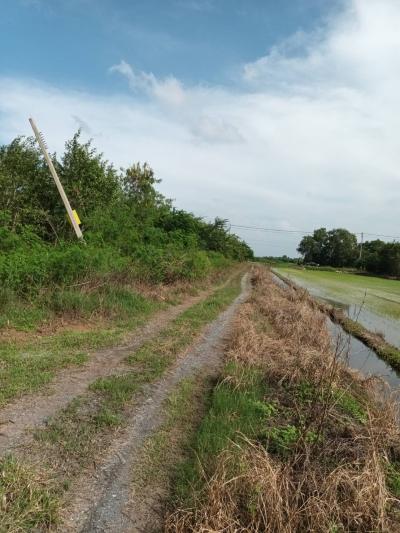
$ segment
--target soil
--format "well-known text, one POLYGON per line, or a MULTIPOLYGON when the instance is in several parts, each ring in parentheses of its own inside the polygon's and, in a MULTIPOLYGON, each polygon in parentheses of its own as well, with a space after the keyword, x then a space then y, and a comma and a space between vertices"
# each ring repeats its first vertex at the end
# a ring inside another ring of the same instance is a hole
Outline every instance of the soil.
POLYGON ((90 384, 97 379, 123 370, 125 358, 136 350, 147 341, 158 334, 162 329, 184 311, 209 295, 213 291, 207 290, 196 296, 188 299, 183 303, 159 312, 143 326, 137 329, 125 339, 125 343, 118 347, 97 351, 91 354, 88 362, 82 366, 62 370, 58 372, 56 377, 44 392, 37 394, 24 396, 12 402, 0 410, 0 457, 7 452, 13 452, 19 447, 27 445, 32 437, 32 429, 43 426, 47 419, 66 406, 75 397, 85 392, 90 384))
POLYGON ((230 332, 233 317, 239 305, 246 300, 250 292, 249 277, 247 273, 242 280, 242 290, 240 296, 211 324, 206 328, 201 339, 178 360, 175 365, 159 382, 149 387, 142 403, 133 409, 127 426, 101 460, 91 471, 85 471, 71 488, 59 531, 68 532, 145 532, 155 531, 161 528, 162 521, 160 501, 162 497, 163 489, 157 490, 151 489, 151 493, 135 493, 133 473, 140 465, 140 452, 147 439, 162 425, 164 418, 162 407, 165 400, 182 379, 195 375, 199 372, 209 376, 215 375, 222 361, 226 339, 230 332))

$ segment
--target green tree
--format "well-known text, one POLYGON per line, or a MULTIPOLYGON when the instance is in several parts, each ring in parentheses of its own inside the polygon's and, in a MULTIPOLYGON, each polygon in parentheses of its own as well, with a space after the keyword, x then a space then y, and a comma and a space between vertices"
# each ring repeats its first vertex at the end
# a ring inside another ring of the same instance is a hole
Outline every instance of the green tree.
POLYGON ((340 228, 338 229, 334 229, 328 232, 328 239, 326 252, 327 258, 325 263, 335 267, 350 267, 355 265, 358 255, 357 237, 346 229, 340 228))
POLYGON ((360 266, 369 272, 376 273, 382 273, 383 269, 382 264, 382 252, 386 244, 384 241, 377 239, 378 240, 368 241, 363 244, 362 257, 361 256, 360 266))
POLYGON ((69 197, 72 207, 77 209, 84 219, 86 217, 95 210, 107 205, 117 197, 120 191, 119 181, 120 177, 114 168, 92 145, 92 141, 85 142, 81 142, 81 131, 79 130, 65 145, 65 150, 60 163, 56 163, 60 179, 69 197))
POLYGON ((322 265, 328 265, 336 267, 351 266, 355 264, 357 258, 358 252, 357 240, 356 236, 345 229, 340 228, 331 230, 328 233, 325 228, 321 228, 314 231, 313 235, 303 237, 297 249, 302 255, 305 263, 313 262, 322 265))
POLYGON ((301 241, 297 249, 297 250, 303 257, 304 262, 307 263, 313 262, 319 264, 324 265, 328 264, 328 245, 329 237, 326 228, 321 228, 316 230, 315 230, 312 236, 305 236, 301 241))

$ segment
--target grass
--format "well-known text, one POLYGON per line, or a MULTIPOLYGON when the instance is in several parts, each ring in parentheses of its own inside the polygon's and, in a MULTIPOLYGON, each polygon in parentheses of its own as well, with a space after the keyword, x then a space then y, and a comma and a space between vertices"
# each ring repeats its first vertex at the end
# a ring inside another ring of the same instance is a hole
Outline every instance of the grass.
POLYGON ((0 532, 16 533, 23 531, 35 531, 48 529, 57 523, 58 496, 52 489, 47 486, 45 481, 41 479, 36 470, 20 463, 17 459, 11 456, 0 459, 0 532))
POLYGON ((50 421, 45 429, 37 432, 37 439, 42 442, 47 441, 55 446, 55 452, 64 456, 64 460, 70 463, 70 468, 79 467, 89 461, 97 447, 102 443, 95 437, 111 427, 124 425, 125 406, 145 385, 158 379, 182 351, 190 345, 205 325, 214 319, 239 292, 238 277, 233 282, 215 292, 203 301, 193 306, 183 313, 155 339, 146 343, 126 360, 132 366, 132 370, 124 374, 101 378, 92 383, 88 394, 76 399, 58 415, 50 421))
POLYGON ((400 281, 370 276, 364 276, 342 272, 336 272, 301 269, 283 266, 282 265, 275 269, 282 274, 299 283, 307 288, 313 288, 317 290, 322 291, 324 296, 331 299, 347 305, 360 305, 365 301, 365 307, 370 310, 397 320, 400 319, 400 281))
MULTIPOLYGON (((163 303, 154 298, 150 289, 149 296, 144 296, 128 288, 118 287, 103 287, 88 293, 72 290, 45 293, 40 296, 43 305, 38 307, 37 301, 33 306, 22 305, 20 301, 8 300, 8 305, 0 301, 0 326, 7 324, 13 312, 17 320, 9 322, 25 332, 36 327, 50 309, 54 315, 63 315, 67 320, 66 327, 52 334, 35 335, 31 333, 12 334, 0 336, 0 407, 13 399, 22 395, 36 392, 51 382, 58 370, 74 365, 79 366, 88 360, 88 351, 104 348, 118 344, 127 332, 131 331, 143 324, 154 312, 166 306, 166 302, 176 304, 181 300, 182 294, 193 293, 211 281, 200 280, 194 284, 172 286, 162 297, 163 303), (83 325, 82 330, 68 329, 68 319, 72 319, 83 325), (85 329, 85 320, 94 314, 97 319, 85 329)), ((198 310, 196 320, 208 319, 207 314, 212 317, 212 308, 224 303, 214 299, 198 310)), ((181 342, 185 343, 185 323, 181 323, 181 339, 177 339, 176 350, 181 342)), ((218 281, 226 280, 226 273, 214 272, 213 277, 218 281)), ((230 299, 229 287, 226 292, 221 293, 219 297, 230 299)))
POLYGON ((161 486, 168 492, 175 476, 177 466, 188 453, 190 441, 209 401, 209 395, 212 388, 211 380, 201 374, 182 380, 172 392, 164 403, 163 409, 166 416, 161 427, 147 441, 141 454, 140 462, 135 469, 134 476, 135 493, 145 489, 147 494, 154 491, 159 492, 161 486))
POLYGON ((100 329, 100 327, 87 331, 62 331, 51 336, 42 336, 18 340, 13 339, 0 341, 0 406, 21 395, 35 392, 51 382, 57 370, 73 365, 82 365, 88 358, 88 351, 111 346, 119 342, 127 332, 142 324, 160 305, 137 294, 127 294, 123 290, 111 298, 118 320, 100 329))
MULTIPOLYGON (((114 320, 119 324, 124 324, 129 318, 132 313, 143 307, 146 300, 142 295, 131 289, 116 285, 106 285, 92 290, 80 290, 76 288, 63 288, 45 291, 29 301, 25 301, 10 293, 4 292, 0 297, 0 328, 11 327, 19 331, 29 332, 35 330, 41 325, 53 322, 59 318, 86 321, 96 317, 101 317, 114 320)), ((153 302, 147 300, 150 305, 153 302)))
MULTIPOLYGON (((37 470, 10 459, 5 462, 0 480, 0 503, 3 507, 0 519, 0 526, 7 523, 8 531, 27 531, 47 529, 57 520, 59 504, 63 491, 67 490, 71 480, 104 451, 118 429, 125 425, 130 414, 128 407, 146 383, 154 382, 196 338, 207 323, 215 319, 240 291, 239 276, 226 285, 218 289, 206 299, 186 311, 162 332, 159 339, 149 342, 128 359, 132 370, 120 375, 115 375, 95 381, 86 395, 74 399, 65 409, 49 420, 45 428, 35 432, 36 445, 29 450, 29 458, 35 456, 47 473, 43 478, 39 478, 37 470), (15 483, 8 482, 14 475, 15 483), (49 485, 46 489, 46 475, 49 485)), ((192 394, 197 385, 189 381, 184 381, 168 401, 165 432, 178 423, 192 423, 195 417, 188 414, 192 405, 192 394), (186 419, 181 418, 184 409, 186 413, 186 419)), ((162 458, 169 443, 160 436, 152 452, 162 458)))
POLYGON ((219 383, 212 393, 210 406, 193 439, 191 455, 179 468, 172 500, 172 509, 166 520, 166 531, 177 533, 200 531, 279 531, 283 533, 297 533, 305 531, 398 531, 399 464, 397 409, 383 398, 376 401, 375 391, 370 380, 355 376, 340 362, 332 349, 325 318, 301 292, 286 291, 276 285, 263 270, 258 268, 254 277, 255 291, 250 302, 241 308, 236 323, 236 329, 226 353, 227 363, 219 383), (261 329, 259 322, 262 315, 269 326, 261 329))
POLYGON ((192 498, 194 493, 200 490, 205 480, 204 472, 210 472, 215 466, 215 462, 219 454, 230 442, 241 439, 243 435, 252 439, 263 432, 266 422, 275 411, 275 405, 265 401, 266 395, 266 385, 261 372, 257 369, 230 362, 222 373, 221 380, 212 393, 209 410, 200 425, 191 444, 192 453, 189 458, 178 466, 174 483, 174 490, 173 499, 188 507, 193 504, 192 498))

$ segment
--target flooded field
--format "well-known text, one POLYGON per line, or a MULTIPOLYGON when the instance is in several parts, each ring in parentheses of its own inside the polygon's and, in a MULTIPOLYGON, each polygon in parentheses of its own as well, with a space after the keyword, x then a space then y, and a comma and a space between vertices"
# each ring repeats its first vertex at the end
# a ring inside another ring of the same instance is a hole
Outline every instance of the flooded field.
MULTIPOLYGON (((373 350, 364 345, 362 342, 345 332, 341 326, 332 322, 328 317, 327 319, 328 327, 332 337, 332 344, 334 348, 338 350, 342 357, 350 367, 361 372, 366 376, 377 376, 382 377, 392 389, 400 389, 400 375, 381 359, 376 354, 373 350)), ((359 313, 361 323, 361 315, 359 308, 349 306, 327 298, 323 298, 318 290, 308 290, 314 296, 330 303, 344 308, 349 315, 354 318, 351 313, 359 313)), ((374 318, 374 314, 364 309, 363 320, 364 325, 374 318)), ((285 282, 275 275, 274 279, 280 286, 286 286, 285 282)), ((385 318, 375 315, 377 318, 385 320, 385 318)), ((308 289, 304 284, 302 286, 308 289)), ((299 285, 301 284, 295 280, 299 285)), ((368 323, 373 324, 373 322, 368 323)))
POLYGON ((382 279, 378 278, 331 272, 311 271, 288 268, 276 268, 278 272, 305 288, 315 297, 323 300, 337 307, 342 308, 351 319, 358 321, 369 330, 373 332, 381 333, 390 344, 400 348, 400 281, 382 279))

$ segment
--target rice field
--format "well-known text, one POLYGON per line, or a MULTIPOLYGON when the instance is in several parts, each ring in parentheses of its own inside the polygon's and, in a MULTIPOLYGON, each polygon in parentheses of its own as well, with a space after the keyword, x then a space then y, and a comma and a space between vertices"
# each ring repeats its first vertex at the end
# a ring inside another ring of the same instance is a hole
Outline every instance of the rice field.
POLYGON ((273 269, 296 282, 300 285, 310 290, 314 295, 323 297, 345 305, 354 306, 363 306, 371 311, 396 320, 400 320, 400 281, 340 272, 336 272, 300 269, 291 267, 280 266, 273 269))

